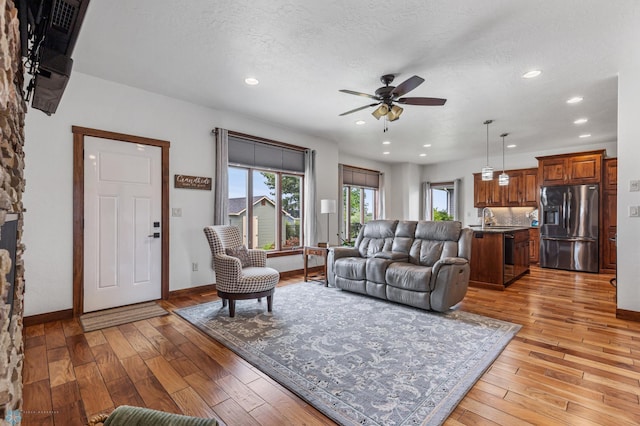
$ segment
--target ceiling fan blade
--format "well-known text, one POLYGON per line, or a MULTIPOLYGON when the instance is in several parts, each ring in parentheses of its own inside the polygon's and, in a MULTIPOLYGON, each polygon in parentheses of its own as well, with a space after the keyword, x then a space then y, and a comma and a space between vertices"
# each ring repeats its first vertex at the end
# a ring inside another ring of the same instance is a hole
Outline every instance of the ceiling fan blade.
POLYGON ((407 98, 401 98, 395 101, 396 102, 401 104, 410 105, 438 106, 444 105, 447 100, 440 98, 416 97, 409 97, 407 98))
POLYGON ((342 116, 350 114, 367 108, 375 106, 380 104, 380 102, 376 103, 375 103, 361 107, 339 114, 339 116, 342 116))
POLYGON ((343 89, 342 89, 338 91, 341 92, 354 95, 370 98, 375 100, 379 100, 379 98, 373 95, 371 95, 359 92, 343 89))
POLYGON ((391 93, 395 97, 399 97, 409 92, 417 87, 425 81, 424 79, 416 75, 409 78, 396 87, 391 93))

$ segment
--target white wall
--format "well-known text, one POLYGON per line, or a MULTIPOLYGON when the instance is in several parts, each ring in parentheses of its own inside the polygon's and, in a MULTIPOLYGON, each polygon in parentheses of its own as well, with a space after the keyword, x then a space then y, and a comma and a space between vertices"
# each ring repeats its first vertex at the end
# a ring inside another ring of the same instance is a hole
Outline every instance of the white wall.
MULTIPOLYGON (((203 107, 78 73, 73 73, 57 112, 51 117, 31 108, 26 116, 25 171, 27 186, 24 196, 25 214, 24 241, 26 248, 24 260, 26 269, 25 316, 72 308, 72 139, 71 126, 74 125, 170 141, 170 181, 177 174, 214 177, 214 146, 211 129, 219 127, 315 149, 317 164, 317 199, 336 198, 338 185, 338 149, 335 143, 300 134, 246 117, 203 107)), ((170 207, 182 207, 182 217, 170 217, 170 291, 213 283, 213 273, 210 267, 210 252, 201 228, 212 223, 213 211, 213 191, 174 189, 171 184, 170 207), (199 264, 199 272, 191 272, 192 261, 199 264)), ((269 259, 270 266, 282 271, 302 268, 302 255, 269 259)))
MULTIPOLYGON (((466 225, 476 224, 480 223, 477 214, 477 209, 474 208, 473 203, 474 184, 473 173, 479 172, 486 162, 483 158, 474 159, 428 165, 424 166, 422 169, 421 181, 436 182, 443 182, 452 181, 457 178, 462 178, 462 198, 463 223, 466 225)), ((539 166, 535 156, 543 156, 567 153, 566 149, 564 150, 549 150, 532 153, 527 153, 508 155, 505 158, 505 165, 507 169, 533 168, 539 166)), ((605 149, 607 157, 616 157, 618 151, 616 142, 610 142, 601 144, 578 146, 571 150, 571 152, 576 152, 605 149)))
POLYGON ((640 192, 629 192, 629 180, 640 180, 640 170, 637 165, 640 158, 640 127, 638 120, 640 109, 640 58, 636 55, 630 55, 628 64, 621 68, 619 75, 618 98, 618 164, 617 219, 617 307, 624 310, 635 311, 640 311, 640 217, 628 218, 629 206, 640 206, 640 192))

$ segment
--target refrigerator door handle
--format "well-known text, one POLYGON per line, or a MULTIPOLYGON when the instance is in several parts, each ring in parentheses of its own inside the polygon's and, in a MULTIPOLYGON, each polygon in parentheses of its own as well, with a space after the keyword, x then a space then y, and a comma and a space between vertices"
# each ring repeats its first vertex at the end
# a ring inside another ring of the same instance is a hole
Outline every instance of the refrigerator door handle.
POLYGON ((567 206, 567 212, 565 216, 567 222, 565 228, 569 229, 570 223, 571 213, 572 193, 570 190, 568 193, 568 198, 566 206, 567 206))
POLYGON ((567 214, 566 209, 567 203, 566 196, 566 192, 563 192, 562 212, 562 227, 566 229, 567 227, 567 214))
POLYGON ((540 238, 543 240, 552 241, 557 241, 576 242, 597 242, 597 240, 592 238, 563 238, 545 237, 540 238))

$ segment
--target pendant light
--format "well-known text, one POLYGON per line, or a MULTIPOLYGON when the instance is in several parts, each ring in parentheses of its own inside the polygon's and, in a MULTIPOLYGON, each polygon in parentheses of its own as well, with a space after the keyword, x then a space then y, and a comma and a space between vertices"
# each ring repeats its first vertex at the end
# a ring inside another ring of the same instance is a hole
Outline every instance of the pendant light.
POLYGON ((489 126, 494 120, 486 120, 483 124, 487 125, 487 130, 486 151, 487 159, 486 166, 483 167, 481 171, 482 181, 491 181, 493 178, 493 168, 489 164, 489 126))
POLYGON ((502 165, 503 170, 502 174, 499 175, 498 180, 499 186, 507 186, 509 183, 509 176, 505 171, 504 161, 505 153, 505 144, 504 140, 507 135, 508 137, 508 133, 504 133, 500 135, 502 138, 502 165))

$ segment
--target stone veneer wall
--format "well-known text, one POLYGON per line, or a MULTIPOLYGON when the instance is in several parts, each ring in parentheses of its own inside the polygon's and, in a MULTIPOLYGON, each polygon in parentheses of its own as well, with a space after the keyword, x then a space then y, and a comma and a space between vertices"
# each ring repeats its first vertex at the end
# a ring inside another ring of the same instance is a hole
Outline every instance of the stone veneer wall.
POLYGON ((0 424, 15 424, 8 415, 22 408, 22 370, 24 353, 23 342, 23 316, 24 270, 22 259, 24 248, 21 242, 22 238, 23 218, 22 196, 24 189, 24 116, 27 108, 22 96, 23 78, 23 68, 21 63, 19 25, 17 10, 12 0, 0 0, 0 225, 4 223, 7 212, 18 213, 18 246, 16 255, 14 297, 13 301, 8 301, 8 289, 6 274, 12 265, 7 250, 0 250, 0 360, 0 424), (15 304, 12 317, 8 317, 11 303, 15 304))

